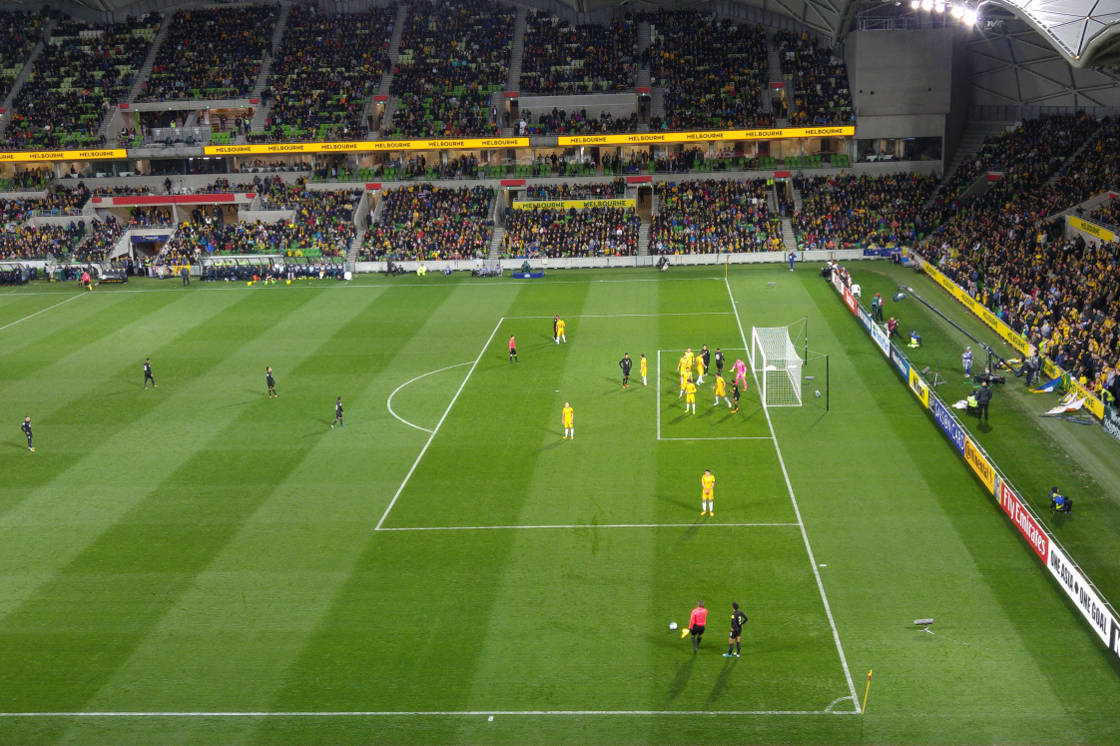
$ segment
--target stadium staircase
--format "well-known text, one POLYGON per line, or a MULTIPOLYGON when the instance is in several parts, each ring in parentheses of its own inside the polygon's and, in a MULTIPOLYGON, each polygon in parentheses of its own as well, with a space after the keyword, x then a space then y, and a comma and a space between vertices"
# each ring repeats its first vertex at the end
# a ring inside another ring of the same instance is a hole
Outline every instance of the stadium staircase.
POLYGON ((642 257, 646 257, 650 256, 650 249, 649 251, 650 239, 651 223, 645 220, 640 223, 639 231, 637 256, 642 257))
POLYGON ((786 251, 795 251, 797 247, 796 235, 792 227, 792 219, 787 217, 782 217, 782 231, 783 245, 786 251))
POLYGON ((153 40, 144 62, 128 95, 127 102, 133 102, 137 99, 153 69, 158 52, 168 35, 173 17, 173 12, 165 12, 162 17, 160 23, 160 29, 153 40))
MULTIPOLYGON (((792 100, 791 89, 792 81, 785 81, 782 74, 780 55, 774 39, 769 39, 767 44, 768 66, 768 81, 763 87, 760 100, 763 111, 773 111, 770 83, 783 82, 787 85, 786 97, 788 102, 792 100)), ((788 119, 782 118, 777 121, 778 126, 784 126, 788 125, 788 119)))
POLYGON ((517 14, 511 44, 511 57, 505 91, 520 91, 520 80, 524 49, 524 43, 527 27, 527 21, 528 9, 524 5, 517 8, 517 14))
MULTIPOLYGON (((393 32, 391 36, 388 53, 389 63, 383 75, 375 95, 389 96, 394 76, 393 71, 399 59, 400 44, 404 26, 410 6, 406 4, 400 4, 393 25, 393 32)), ((381 131, 389 132, 392 122, 392 114, 396 106, 396 97, 391 97, 386 104, 386 109, 381 124, 381 131)), ((375 111, 376 103, 372 96, 366 101, 362 117, 364 121, 368 121, 375 111)))
POLYGON ((664 119, 666 115, 665 104, 664 88, 660 87, 653 87, 651 90, 651 107, 650 114, 651 118, 658 117, 664 119))
MULTIPOLYGON (((272 66, 281 45, 291 9, 291 4, 281 4, 280 11, 271 39, 269 51, 261 62, 259 73, 254 86, 249 97, 259 100, 269 81, 272 66)), ((259 132, 265 130, 271 105, 258 104, 255 108, 250 123, 248 132, 259 132)))
POLYGON ((942 180, 926 202, 925 207, 929 208, 940 199, 942 191, 962 164, 977 154, 987 138, 1000 133, 1009 126, 1006 122, 969 122, 961 137, 949 166, 944 172, 942 180))
MULTIPOLYGON (((651 45, 651 25, 647 20, 643 20, 638 23, 637 44, 637 50, 639 61, 651 45)), ((636 87, 649 87, 651 84, 651 75, 649 65, 639 64, 635 81, 636 87)))
POLYGON ((488 256, 488 260, 494 262, 499 261, 501 254, 501 246, 505 231, 504 226, 499 225, 495 225, 488 256))
POLYGON ((35 62, 45 49, 47 41, 60 20, 56 17, 48 20, 43 30, 42 37, 32 50, 19 73, 14 80, 12 87, 0 106, 6 113, 0 120, 0 135, 3 135, 12 120, 12 106, 19 91, 29 78, 33 69, 35 62))
POLYGON ((790 194, 795 211, 798 211, 802 209, 803 201, 801 192, 796 187, 793 181, 789 181, 789 186, 790 194))

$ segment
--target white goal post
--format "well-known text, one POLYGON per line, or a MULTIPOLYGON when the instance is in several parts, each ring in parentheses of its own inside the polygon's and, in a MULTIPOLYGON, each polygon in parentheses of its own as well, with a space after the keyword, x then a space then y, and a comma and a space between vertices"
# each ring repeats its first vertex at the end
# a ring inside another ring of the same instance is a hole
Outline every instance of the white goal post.
POLYGON ((788 327, 752 327, 751 356, 752 369, 761 388, 761 397, 765 407, 793 407, 802 405, 802 367, 804 363, 792 341, 788 327))

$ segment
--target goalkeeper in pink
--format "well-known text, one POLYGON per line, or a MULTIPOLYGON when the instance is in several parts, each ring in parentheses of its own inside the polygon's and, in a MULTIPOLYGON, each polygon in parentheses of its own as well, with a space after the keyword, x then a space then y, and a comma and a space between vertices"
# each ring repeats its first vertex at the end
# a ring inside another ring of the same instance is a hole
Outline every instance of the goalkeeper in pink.
POLYGON ((741 383, 741 389, 745 390, 747 388, 746 369, 747 371, 746 365, 742 359, 737 359, 733 365, 734 377, 734 381, 737 385, 741 383))

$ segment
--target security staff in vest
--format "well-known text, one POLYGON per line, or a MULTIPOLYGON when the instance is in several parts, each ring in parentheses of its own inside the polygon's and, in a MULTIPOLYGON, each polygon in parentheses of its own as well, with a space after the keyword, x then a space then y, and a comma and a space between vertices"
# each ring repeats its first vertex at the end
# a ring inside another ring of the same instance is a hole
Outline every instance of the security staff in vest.
POLYGON ((992 393, 987 380, 983 380, 980 387, 974 391, 974 395, 976 402, 978 420, 982 421, 986 423, 989 421, 989 407, 992 393))

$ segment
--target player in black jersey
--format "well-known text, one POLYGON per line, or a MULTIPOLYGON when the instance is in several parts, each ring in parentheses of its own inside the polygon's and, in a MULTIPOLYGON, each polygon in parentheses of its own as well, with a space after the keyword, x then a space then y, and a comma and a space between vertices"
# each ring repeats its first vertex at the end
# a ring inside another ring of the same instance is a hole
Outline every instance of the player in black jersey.
POLYGON ((732 603, 733 610, 731 615, 730 624, 729 646, 728 651, 723 657, 741 657, 741 638, 742 628, 744 624, 748 619, 747 615, 741 611, 737 602, 732 603))
POLYGON ((21 429, 27 437, 27 444, 29 452, 34 452, 32 429, 31 420, 30 416, 27 416, 21 425, 21 429))
POLYGON ((266 366, 266 380, 268 391, 268 398, 278 398, 278 394, 276 390, 276 385, 272 370, 270 366, 266 366))
POLYGON ((144 377, 144 381, 143 385, 144 389, 147 389, 149 380, 151 381, 153 388, 158 387, 154 379, 150 362, 150 358, 146 358, 145 362, 143 365, 144 377))
POLYGON ((336 400, 335 411, 335 417, 334 421, 331 425, 332 430, 337 423, 340 427, 344 427, 343 418, 343 406, 340 395, 336 400))
POLYGON ((737 382, 733 382, 732 387, 732 413, 737 413, 739 409, 740 391, 737 382))
POLYGON ((619 365, 622 371, 622 387, 626 389, 629 385, 628 382, 632 366, 632 360, 626 352, 619 362, 619 365))

